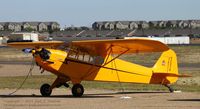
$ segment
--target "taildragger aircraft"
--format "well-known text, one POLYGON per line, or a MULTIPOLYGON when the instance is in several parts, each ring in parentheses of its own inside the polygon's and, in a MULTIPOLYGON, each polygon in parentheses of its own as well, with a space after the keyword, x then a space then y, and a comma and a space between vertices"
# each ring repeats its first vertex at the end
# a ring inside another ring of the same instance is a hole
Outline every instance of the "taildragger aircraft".
POLYGON ((166 45, 158 41, 143 39, 118 39, 114 40, 95 40, 77 41, 73 41, 66 45, 66 43, 61 41, 37 42, 19 42, 9 43, 8 45, 13 47, 20 48, 26 48, 22 50, 33 54, 36 64, 44 70, 51 72, 57 76, 56 80, 50 85, 48 84, 43 84, 40 89, 41 95, 44 96, 50 96, 54 88, 57 88, 63 85, 69 87, 67 82, 71 81, 73 85, 71 90, 74 97, 78 97, 82 96, 84 92, 84 88, 81 84, 82 81, 97 81, 116 82, 133 83, 156 84, 160 84, 165 86, 169 88, 170 92, 173 92, 173 89, 168 85, 177 81, 178 77, 179 77, 178 72, 177 58, 175 52, 166 45), (119 57, 125 54, 138 53, 147 53, 150 52, 163 52, 153 67, 147 67, 129 62, 119 59, 119 57), (67 48, 64 50, 56 49, 63 44, 67 48))

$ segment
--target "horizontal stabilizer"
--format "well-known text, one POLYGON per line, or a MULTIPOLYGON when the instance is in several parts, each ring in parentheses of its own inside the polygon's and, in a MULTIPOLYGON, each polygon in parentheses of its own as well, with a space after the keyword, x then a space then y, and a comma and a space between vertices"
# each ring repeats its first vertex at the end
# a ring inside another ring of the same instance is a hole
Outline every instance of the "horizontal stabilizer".
POLYGON ((183 74, 182 75, 178 75, 178 77, 193 77, 191 75, 183 74))
POLYGON ((190 75, 182 74, 182 75, 170 73, 161 73, 155 72, 154 75, 164 77, 193 77, 190 75))

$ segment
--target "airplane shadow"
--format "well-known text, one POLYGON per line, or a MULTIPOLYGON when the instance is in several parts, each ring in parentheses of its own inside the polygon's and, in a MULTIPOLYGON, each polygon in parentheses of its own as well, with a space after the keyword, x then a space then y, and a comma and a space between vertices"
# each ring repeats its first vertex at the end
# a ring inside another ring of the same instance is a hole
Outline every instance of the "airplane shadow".
POLYGON ((112 92, 114 93, 110 92, 112 93, 101 93, 95 94, 97 93, 93 94, 85 94, 81 97, 74 97, 71 95, 52 95, 48 97, 44 97, 40 95, 34 95, 36 94, 30 95, 0 95, 0 98, 111 98, 115 96, 116 95, 131 94, 142 94, 157 93, 170 93, 168 92, 112 92))
POLYGON ((158 93, 156 94, 161 93, 171 93, 169 92, 151 92, 147 91, 149 92, 120 92, 110 93, 106 93, 92 94, 85 94, 88 95, 117 95, 130 94, 145 94, 156 93, 154 94, 158 93))
POLYGON ((200 102, 200 99, 171 99, 169 100, 167 101, 189 101, 200 102))
POLYGON ((153 93, 157 94, 162 93, 171 93, 169 92, 161 92, 151 91, 153 92, 147 91, 149 92, 117 92, 117 94, 148 94, 153 93))
POLYGON ((110 98, 114 96, 101 96, 89 95, 85 94, 87 95, 83 95, 82 97, 74 97, 71 95, 52 95, 48 97, 44 97, 40 95, 0 95, 0 98, 110 98))

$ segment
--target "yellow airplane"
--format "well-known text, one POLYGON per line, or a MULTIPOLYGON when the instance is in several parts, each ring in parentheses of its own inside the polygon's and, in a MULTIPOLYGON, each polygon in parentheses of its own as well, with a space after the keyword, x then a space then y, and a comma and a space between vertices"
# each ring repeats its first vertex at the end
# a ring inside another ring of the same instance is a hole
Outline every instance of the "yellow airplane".
POLYGON ((133 83, 156 84, 160 84, 164 85, 169 88, 170 92, 173 92, 173 89, 168 85, 177 81, 178 77, 179 77, 178 73, 177 58, 175 52, 166 45, 158 41, 143 39, 117 39, 113 40, 97 40, 77 41, 73 41, 66 45, 65 42, 58 41, 42 42, 21 42, 9 43, 8 45, 13 47, 22 48, 32 48, 23 50, 26 51, 31 52, 36 62, 36 64, 45 70, 57 75, 57 79, 53 83, 52 85, 47 84, 43 84, 40 89, 41 95, 44 96, 50 96, 54 88, 59 87, 63 85, 67 87, 70 86, 66 83, 70 81, 73 83, 72 94, 74 97, 78 97, 82 96, 84 92, 84 88, 81 84, 81 81, 97 81, 118 82, 133 83), (147 52, 162 52, 162 53, 158 60, 152 68, 147 67, 122 60, 117 58, 125 54, 136 53, 144 53, 147 52), (63 50, 57 48, 62 45, 66 48, 63 50))

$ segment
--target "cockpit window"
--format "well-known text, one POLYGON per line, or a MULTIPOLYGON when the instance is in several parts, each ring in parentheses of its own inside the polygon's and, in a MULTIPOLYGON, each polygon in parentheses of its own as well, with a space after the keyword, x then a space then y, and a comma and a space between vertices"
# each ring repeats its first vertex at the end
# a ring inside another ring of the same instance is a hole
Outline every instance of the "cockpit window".
POLYGON ((94 56, 93 59, 93 63, 100 65, 104 63, 104 58, 101 56, 94 56))
POLYGON ((85 62, 99 65, 103 64, 104 60, 104 58, 100 56, 95 56, 91 55, 86 51, 79 49, 80 48, 71 47, 68 53, 68 58, 76 59, 80 61, 84 61, 85 62))

